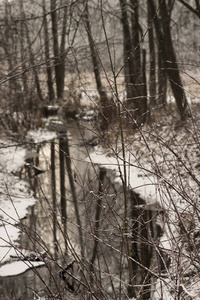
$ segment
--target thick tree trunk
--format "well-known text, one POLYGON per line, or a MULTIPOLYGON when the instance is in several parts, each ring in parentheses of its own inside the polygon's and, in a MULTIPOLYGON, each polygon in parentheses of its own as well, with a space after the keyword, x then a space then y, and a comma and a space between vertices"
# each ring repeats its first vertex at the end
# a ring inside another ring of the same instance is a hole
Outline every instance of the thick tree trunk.
POLYGON ((129 21, 128 9, 128 5, 126 0, 120 0, 121 12, 121 19, 123 28, 124 48, 125 77, 127 90, 127 106, 131 114, 136 121, 139 125, 145 123, 146 119, 147 107, 147 101, 146 88, 144 88, 145 81, 143 81, 144 77, 142 66, 141 53, 139 27, 138 1, 130 0, 131 12, 131 20, 129 21))
POLYGON ((127 10, 127 5, 126 0, 120 0, 121 12, 121 19, 123 30, 123 37, 124 43, 123 41, 124 49, 124 58, 125 78, 127 95, 127 99, 129 103, 132 99, 133 95, 133 86, 134 82, 133 80, 134 70, 134 66, 132 58, 133 53, 132 44, 131 31, 129 25, 127 10))
POLYGON ((138 0, 130 0, 131 6, 131 13, 132 41, 132 48, 133 50, 132 57, 134 68, 134 72, 132 76, 136 77, 135 78, 134 81, 137 82, 138 77, 141 77, 141 53, 141 48, 140 43, 141 45, 140 36, 139 16, 139 10, 138 12, 139 7, 138 0))
MULTIPOLYGON (((106 169, 101 167, 100 169, 99 176, 99 182, 98 197, 96 207, 96 211, 94 223, 94 246, 91 259, 90 262, 90 273, 92 274, 94 271, 94 263, 98 253, 99 238, 100 220, 101 213, 102 209, 102 202, 103 184, 105 179, 106 173, 106 169)), ((92 277, 91 280, 92 282, 92 277)))
POLYGON ((153 229, 153 224, 157 214, 156 211, 153 216, 152 211, 147 209, 144 205, 144 200, 137 194, 131 192, 131 212, 132 228, 132 232, 131 257, 133 258, 132 263, 133 269, 133 273, 135 277, 135 282, 136 286, 135 289, 129 285, 128 292, 129 297, 134 297, 137 292, 141 294, 136 296, 140 296, 139 299, 144 300, 150 299, 151 289, 150 285, 151 281, 151 273, 149 272, 152 262, 153 252, 152 250, 153 248, 151 244, 152 243, 152 239, 157 237, 156 234, 155 229, 153 229), (138 290, 137 285, 141 287, 138 290))
POLYGON ((67 5, 64 9, 64 13, 63 24, 61 40, 62 40, 61 44, 61 48, 59 48, 58 33, 58 18, 56 8, 57 8, 56 4, 56 0, 51 0, 51 11, 52 29, 53 43, 55 71, 56 88, 57 92, 57 96, 58 100, 63 98, 64 90, 65 69, 65 55, 64 51, 65 45, 66 25, 66 19, 67 21, 66 15, 67 5))
POLYGON ((181 79, 178 65, 175 52, 173 45, 171 34, 170 25, 170 19, 167 8, 165 0, 161 0, 159 8, 160 8, 162 24, 158 17, 153 0, 149 0, 151 7, 153 15, 153 19, 158 40, 159 46, 164 63, 165 71, 168 77, 174 97, 182 120, 186 120, 185 119, 188 113, 188 104, 187 100, 182 83, 181 79))

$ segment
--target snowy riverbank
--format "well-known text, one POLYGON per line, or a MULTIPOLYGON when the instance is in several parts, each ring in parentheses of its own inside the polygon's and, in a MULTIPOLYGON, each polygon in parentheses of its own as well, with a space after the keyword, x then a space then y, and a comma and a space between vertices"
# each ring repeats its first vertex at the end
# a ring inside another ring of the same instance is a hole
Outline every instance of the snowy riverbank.
MULTIPOLYGON (((18 239, 21 231, 18 225, 22 219, 26 216, 28 207, 33 206, 36 201, 28 183, 20 178, 18 175, 25 163, 26 158, 32 156, 31 150, 28 151, 25 147, 19 146, 15 143, 7 140, 0 140, 0 261, 1 265, 0 270, 0 276, 13 276, 24 272, 28 269, 45 263, 42 262, 12 261, 11 257, 16 257, 20 256, 21 252, 18 247, 18 239)), ((47 141, 56 137, 55 133, 40 130, 36 131, 31 131, 28 135, 29 140, 36 143, 47 141)))
POLYGON ((195 274, 198 263, 194 264, 192 257, 197 257, 196 253, 199 243, 199 184, 199 138, 198 123, 193 124, 189 121, 185 126, 176 126, 176 123, 166 124, 163 120, 162 123, 152 127, 146 126, 124 142, 125 154, 123 158, 122 144, 109 149, 105 149, 101 147, 97 147, 87 160, 94 164, 97 164, 113 171, 115 175, 115 180, 121 182, 124 177, 124 163, 126 167, 127 186, 133 191, 139 194, 142 199, 145 200, 147 206, 156 205, 163 211, 160 223, 163 233, 159 240, 159 246, 166 254, 170 260, 170 265, 160 277, 155 284, 155 291, 151 298, 155 300, 161 299, 174 299, 173 293, 177 288, 175 278, 178 273, 179 263, 178 256, 184 266, 183 275, 183 279, 180 284, 184 292, 187 296, 192 294, 193 299, 200 299, 200 290, 199 288, 200 278, 195 274), (189 248, 188 243, 191 243, 193 248, 189 248), (189 238, 184 237, 188 234, 189 238))

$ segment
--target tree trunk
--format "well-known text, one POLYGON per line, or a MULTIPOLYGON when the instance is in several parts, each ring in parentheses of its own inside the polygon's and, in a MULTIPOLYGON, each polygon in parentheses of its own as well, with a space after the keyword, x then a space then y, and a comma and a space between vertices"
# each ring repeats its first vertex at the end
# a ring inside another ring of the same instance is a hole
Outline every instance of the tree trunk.
POLYGON ((134 69, 133 61, 131 56, 133 51, 132 46, 132 42, 131 33, 129 25, 127 10, 127 5, 126 0, 120 0, 121 12, 121 18, 123 30, 123 37, 124 43, 123 41, 124 49, 124 58, 125 78, 127 94, 127 98, 128 102, 132 100, 133 94, 132 90, 132 86, 134 83, 132 79, 133 79, 134 69))
POLYGON ((156 213, 153 215, 151 210, 147 210, 144 205, 144 201, 137 193, 131 192, 131 210, 132 230, 131 257, 133 258, 132 263, 133 269, 133 273, 135 277, 135 282, 136 286, 135 289, 130 285, 128 289, 128 293, 129 297, 134 297, 136 292, 140 294, 138 299, 145 300, 150 299, 151 289, 150 285, 151 281, 151 275, 149 271, 152 262, 152 258, 153 252, 151 243, 155 233, 152 228, 152 227, 156 213), (137 285, 141 287, 138 290, 137 285), (151 232, 151 235, 148 234, 151 232))
POLYGON ((149 0, 148 3, 148 26, 148 30, 149 46, 150 62, 149 81, 149 87, 150 105, 150 110, 153 108, 155 108, 157 104, 156 97, 156 58, 155 49, 154 38, 153 21, 153 17, 150 4, 149 5, 149 0))
POLYGON ((49 39, 48 24, 46 12, 46 5, 45 0, 43 0, 43 13, 44 17, 43 22, 44 30, 44 34, 45 52, 46 69, 47 75, 48 98, 51 103, 55 99, 55 95, 53 85, 54 87, 52 76, 52 69, 50 59, 50 52, 49 39))
MULTIPOLYGON (((10 94, 14 93, 15 101, 17 96, 17 101, 19 98, 19 92, 21 89, 20 85, 15 76, 13 76, 15 73, 15 66, 18 65, 15 58, 15 52, 12 52, 12 49, 15 44, 15 42, 13 39, 13 35, 12 33, 10 16, 11 14, 11 4, 7 1, 4 3, 5 7, 5 33, 3 36, 3 41, 1 41, 3 49, 5 53, 8 66, 8 73, 10 77, 9 82, 9 87, 10 89, 9 94, 10 94)), ((13 107, 16 112, 19 108, 19 103, 13 103, 13 107)))
POLYGON ((173 45, 171 34, 170 25, 170 19, 167 8, 165 0, 161 1, 159 6, 161 14, 161 22, 158 18, 153 0, 149 0, 151 7, 153 15, 153 19, 158 40, 158 42, 164 64, 165 71, 168 77, 171 87, 181 118, 181 120, 185 120, 188 113, 188 104, 187 100, 182 83, 181 79, 178 65, 175 52, 173 45))
POLYGON ((66 200, 65 183, 65 142, 64 138, 60 137, 59 140, 59 151, 60 169, 60 194, 61 212, 63 228, 63 232, 65 245, 65 250, 67 253, 67 247, 68 249, 67 242, 67 204, 66 200))
POLYGON ((55 164, 55 145, 53 140, 51 143, 51 176, 52 186, 52 190, 53 214, 53 234, 54 252, 54 257, 56 261, 57 259, 58 248, 57 233, 57 229, 56 231, 57 225, 57 210, 56 193, 56 181, 55 164))
POLYGON ((61 55, 59 47, 58 34, 58 23, 56 7, 56 0, 51 0, 51 12, 52 28, 53 44, 55 71, 56 89, 57 93, 57 97, 58 99, 62 99, 63 98, 64 88, 64 77, 65 69, 64 65, 65 61, 63 58, 63 52, 62 55, 61 55))
POLYGON ((71 165, 70 154, 68 140, 67 135, 65 138, 64 144, 64 148, 66 163, 67 173, 68 175, 71 192, 75 213, 79 235, 79 240, 80 244, 81 252, 82 257, 84 257, 84 248, 83 237, 82 224, 79 209, 76 193, 76 189, 74 184, 74 180, 71 165))
POLYGON ((167 75, 165 71, 164 65, 161 54, 161 52, 158 48, 158 104, 162 104, 160 105, 165 106, 167 102, 167 75))
POLYGON ((59 52, 59 68, 57 68, 57 75, 56 73, 57 78, 58 78, 56 82, 57 84, 57 91, 58 99, 62 99, 64 95, 65 76, 65 59, 66 55, 65 48, 66 37, 67 23, 67 16, 68 8, 67 3, 63 10, 63 18, 61 36, 61 40, 59 52))
POLYGON ((144 122, 146 122, 147 112, 147 87, 146 70, 146 50, 144 49, 142 49, 142 84, 141 88, 143 89, 143 94, 145 98, 146 96, 146 99, 143 99, 143 109, 145 113, 144 118, 144 122))
POLYGON ((41 101, 43 102, 44 99, 43 98, 42 92, 40 84, 40 81, 37 69, 35 62, 34 54, 33 54, 31 42, 29 34, 28 24, 26 24, 26 35, 29 51, 30 61, 33 68, 33 73, 35 78, 35 82, 37 93, 38 96, 41 101))
MULTIPOLYGON (((43 102, 44 99, 43 98, 42 92, 40 84, 40 81, 37 68, 35 63, 35 59, 34 54, 32 48, 32 42, 30 36, 29 28, 28 27, 28 22, 24 23, 25 29, 25 33, 28 47, 30 60, 32 67, 35 80, 36 90, 37 90, 38 98, 43 102)), ((26 17, 25 12, 24 13, 23 1, 21 0, 20 5, 21 12, 22 16, 21 16, 25 21, 26 17)))
MULTIPOLYGON (((22 69, 23 71, 22 75, 23 91, 26 96, 28 95, 28 88, 27 77, 25 73, 26 68, 25 57, 25 43, 26 45, 25 38, 25 30, 26 30, 24 22, 26 21, 24 20, 25 21, 21 21, 20 26, 20 36, 21 34, 20 41, 20 56, 22 65, 22 69)), ((20 2, 20 11, 22 18, 23 16, 23 5, 21 0, 20 2)))
POLYGON ((123 28, 124 48, 125 77, 127 90, 127 106, 131 114, 136 121, 139 125, 145 123, 146 119, 147 107, 147 96, 145 93, 146 90, 143 85, 145 84, 143 81, 144 76, 142 68, 140 40, 139 33, 140 30, 139 25, 138 1, 130 0, 131 12, 131 27, 129 23, 128 6, 126 0, 120 0, 121 12, 121 19, 123 28))
MULTIPOLYGON (((99 176, 99 182, 98 197, 96 207, 96 212, 94 224, 94 246, 91 260, 90 261, 90 271, 91 275, 94 272, 94 263, 98 253, 99 236, 100 220, 101 213, 102 207, 102 203, 103 183, 105 179, 106 173, 106 169, 101 167, 100 169, 99 176)), ((92 275, 91 277, 91 281, 92 279, 92 275)))
POLYGON ((110 105, 108 97, 104 89, 101 79, 100 70, 99 65, 98 52, 96 48, 95 43, 93 39, 90 21, 89 18, 88 1, 86 1, 85 8, 84 20, 88 38, 91 54, 92 61, 96 84, 100 99, 100 113, 101 123, 100 127, 103 131, 107 129, 109 125, 109 121, 111 116, 110 110, 109 109, 110 105))

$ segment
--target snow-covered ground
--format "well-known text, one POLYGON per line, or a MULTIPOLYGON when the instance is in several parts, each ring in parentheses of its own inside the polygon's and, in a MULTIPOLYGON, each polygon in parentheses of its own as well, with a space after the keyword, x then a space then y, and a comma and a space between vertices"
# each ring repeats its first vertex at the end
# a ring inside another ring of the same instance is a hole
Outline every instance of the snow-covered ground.
MULTIPOLYGON (((18 225, 22 219, 26 216, 28 207, 34 205, 36 200, 35 199, 28 183, 20 179, 18 175, 25 163, 25 159, 33 154, 24 147, 17 146, 16 143, 6 140, 0 140, 0 265, 1 263, 0 272, 0 276, 10 276, 22 273, 28 269, 34 267, 44 264, 43 262, 16 261, 11 263, 11 257, 15 257, 19 256, 19 252, 17 240, 20 234, 20 229, 18 225)), ((56 133, 42 130, 35 131, 30 131, 27 136, 27 137, 31 142, 38 143, 51 140, 56 137, 56 133)))
MULTIPOLYGON (((164 119, 152 126, 145 126, 139 130, 125 141, 125 161, 122 155, 122 144, 115 150, 97 147, 87 160, 95 164, 99 164, 114 171, 116 175, 116 180, 121 182, 121 175, 124 176, 124 162, 126 165, 126 169, 128 181, 127 184, 132 190, 140 194, 147 204, 158 204, 164 211, 164 218, 161 225, 164 233, 160 239, 160 245, 170 257, 171 263, 167 271, 167 279, 163 280, 162 285, 158 280, 155 286, 155 291, 152 299, 156 300, 161 299, 161 294, 165 300, 174 299, 173 291, 182 288, 182 294, 186 297, 192 294, 192 299, 200 299, 200 277, 192 274, 197 271, 197 266, 192 265, 192 257, 198 260, 198 248, 199 240, 198 236, 200 231, 199 218, 199 202, 200 184, 199 180, 200 156, 200 139, 198 119, 186 122, 184 126, 169 117, 169 120, 164 119), (193 239, 193 251, 188 247, 189 239, 193 239), (180 257, 183 270, 179 270, 178 256, 180 257), (186 232, 181 232, 181 224, 186 232), (185 236, 187 231, 190 237, 185 236), (194 242, 194 236, 198 237, 194 242), (180 277, 178 282, 175 280, 180 277)), ((197 260, 196 265, 200 264, 197 260)))

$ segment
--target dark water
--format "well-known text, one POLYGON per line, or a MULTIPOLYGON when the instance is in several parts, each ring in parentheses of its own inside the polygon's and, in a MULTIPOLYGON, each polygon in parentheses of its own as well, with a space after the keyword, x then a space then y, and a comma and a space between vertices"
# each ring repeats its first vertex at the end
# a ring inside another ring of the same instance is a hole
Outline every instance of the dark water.
MULTIPOLYGON (((34 177, 34 171, 29 167, 24 168, 22 177, 29 182, 38 200, 36 204, 28 209, 28 213, 25 219, 21 221, 20 226, 22 232, 17 245, 19 249, 24 249, 28 252, 45 253, 45 260, 46 266, 39 268, 30 270, 21 275, 12 277, 0 278, 0 299, 39 299, 39 297, 44 295, 50 299, 64 299, 67 293, 65 287, 66 284, 60 278, 59 272, 61 272, 63 267, 69 264, 73 258, 72 255, 66 255, 65 240, 63 230, 62 214, 60 204, 61 199, 60 184, 60 168, 59 145, 59 139, 42 145, 37 145, 33 151, 38 152, 38 157, 28 161, 31 165, 35 165, 46 172, 34 177), (53 194, 52 183, 51 155, 52 147, 54 147, 55 155, 54 157, 55 161, 56 203, 53 204, 52 195, 53 194)), ((88 123, 85 123, 83 127, 78 126, 74 123, 69 123, 66 133, 61 133, 65 140, 68 140, 71 159, 71 164, 78 203, 80 207, 80 214, 82 209, 82 202, 89 198, 89 190, 95 190, 97 186, 95 180, 95 168, 89 163, 83 160, 93 148, 90 144, 94 136, 90 129, 85 128, 85 124, 88 128, 88 123)), ((65 177, 65 194, 67 209, 67 230, 73 246, 79 254, 80 251, 77 226, 74 214, 74 207, 72 201, 71 188, 69 183, 67 171, 65 166, 63 177, 65 177)))

